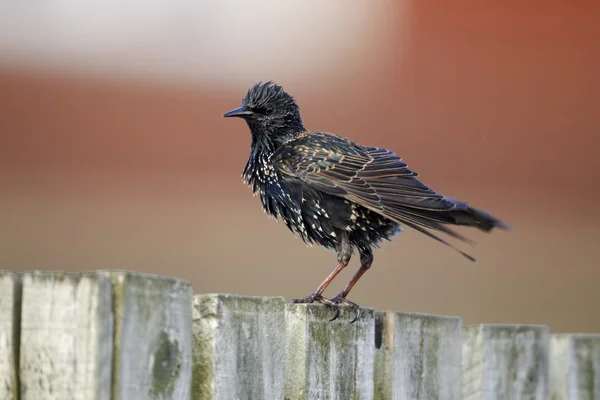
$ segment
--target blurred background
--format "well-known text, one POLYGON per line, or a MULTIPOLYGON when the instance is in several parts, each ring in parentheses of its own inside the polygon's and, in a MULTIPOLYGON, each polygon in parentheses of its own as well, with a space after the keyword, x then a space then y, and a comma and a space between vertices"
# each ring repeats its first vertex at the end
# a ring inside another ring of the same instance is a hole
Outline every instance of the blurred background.
MULTIPOLYGON (((83 2, 56 0, 44 3, 4 2, 0 5, 0 268, 78 271, 113 268, 189 278, 196 292, 228 292, 252 295, 281 295, 289 299, 309 294, 336 264, 335 254, 319 248, 307 248, 281 224, 267 218, 239 176, 248 156, 250 133, 242 120, 221 119, 222 113, 238 106, 248 87, 261 80, 276 80, 298 99, 306 127, 342 134, 365 145, 388 147, 400 155, 434 190, 492 212, 513 227, 513 231, 488 234, 461 230, 479 244, 474 248, 460 245, 480 260, 473 265, 448 248, 408 229, 376 253, 373 267, 352 291, 350 299, 362 305, 382 309, 461 315, 466 323, 547 323, 555 331, 600 331, 600 215, 598 208, 600 173, 600 3, 596 1, 441 1, 417 0, 356 2, 199 2, 185 1, 83 2)), ((325 294, 335 295, 358 266, 356 258, 325 294)))

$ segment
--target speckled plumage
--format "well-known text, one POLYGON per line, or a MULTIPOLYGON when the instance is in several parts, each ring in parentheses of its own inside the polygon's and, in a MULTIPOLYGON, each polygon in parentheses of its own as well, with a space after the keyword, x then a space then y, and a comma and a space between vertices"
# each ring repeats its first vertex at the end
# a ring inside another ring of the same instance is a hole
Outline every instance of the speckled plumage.
MULTIPOLYGON (((242 107, 224 114, 245 119, 252 134, 250 156, 243 172, 243 178, 260 197, 263 208, 269 214, 284 221, 288 228, 308 244, 314 243, 336 251, 338 255, 338 266, 312 294, 295 302, 319 301, 331 305, 339 314, 339 305, 346 305, 358 311, 358 306, 346 299, 347 294, 361 276, 371 265, 373 258, 372 249, 383 240, 389 240, 401 230, 401 225, 409 226, 453 248, 450 244, 433 232, 438 231, 461 240, 467 240, 447 225, 467 225, 489 232, 495 227, 506 228, 502 222, 487 213, 434 192, 417 179, 417 175, 395 153, 382 148, 362 146, 345 138, 324 132, 305 130, 297 103, 279 86, 268 82, 257 84, 250 88, 242 102, 242 107), (325 299, 321 294, 331 281, 348 263, 355 247, 360 254, 361 267, 346 287, 333 299, 325 299)), ((469 255, 457 250, 466 257, 473 260, 469 255)))
POLYGON ((297 178, 302 175, 309 179, 324 172, 342 174, 348 163, 352 155, 352 143, 342 138, 321 132, 307 132, 287 142, 270 155, 260 168, 253 169, 256 173, 245 176, 246 180, 259 191, 262 203, 266 212, 275 217, 280 217, 292 231, 308 244, 314 243, 330 249, 338 249, 341 237, 347 235, 350 242, 362 252, 370 253, 370 247, 378 245, 381 240, 392 238, 400 229, 399 224, 337 194, 327 193, 326 189, 319 188, 317 183, 312 183, 297 178))

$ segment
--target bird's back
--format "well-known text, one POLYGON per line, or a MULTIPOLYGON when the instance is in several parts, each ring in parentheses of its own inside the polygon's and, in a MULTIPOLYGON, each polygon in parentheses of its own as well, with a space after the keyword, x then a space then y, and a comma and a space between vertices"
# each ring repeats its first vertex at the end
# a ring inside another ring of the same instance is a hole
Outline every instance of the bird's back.
POLYGON ((485 231, 489 231, 496 227, 506 228, 504 224, 489 214, 437 193, 425 185, 417 178, 418 174, 412 170, 393 152, 383 148, 363 146, 343 137, 320 131, 307 131, 282 146, 273 154, 272 163, 276 171, 288 181, 299 181, 306 187, 323 194, 342 198, 353 204, 397 223, 409 226, 435 239, 447 243, 430 231, 439 231, 462 240, 468 240, 453 230, 447 225, 461 225, 472 226, 485 231))

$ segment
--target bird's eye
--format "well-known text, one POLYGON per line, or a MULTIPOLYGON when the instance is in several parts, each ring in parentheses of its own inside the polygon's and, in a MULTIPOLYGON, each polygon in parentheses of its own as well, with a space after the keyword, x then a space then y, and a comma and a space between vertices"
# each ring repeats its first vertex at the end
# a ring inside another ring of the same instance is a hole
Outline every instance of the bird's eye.
POLYGON ((264 113, 267 115, 268 115, 273 113, 273 109, 272 107, 268 107, 264 109, 264 113))

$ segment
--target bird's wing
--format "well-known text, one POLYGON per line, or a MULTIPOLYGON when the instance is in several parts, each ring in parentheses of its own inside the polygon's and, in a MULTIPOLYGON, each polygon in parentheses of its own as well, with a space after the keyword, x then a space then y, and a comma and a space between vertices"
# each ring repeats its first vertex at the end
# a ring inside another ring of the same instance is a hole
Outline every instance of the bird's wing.
MULTIPOLYGON (((282 175, 299 179, 315 189, 331 195, 342 197, 397 222, 411 227, 443 243, 453 247, 445 241, 428 230, 440 231, 462 240, 468 240, 444 224, 454 222, 447 212, 467 205, 446 198, 430 189, 417 179, 417 173, 409 169, 402 159, 390 151, 382 148, 360 146, 345 138, 322 132, 307 132, 298 138, 283 145, 275 153, 272 158, 273 165, 282 175)), ((466 258, 473 258, 459 250, 466 258)))

